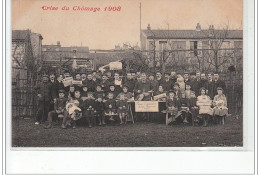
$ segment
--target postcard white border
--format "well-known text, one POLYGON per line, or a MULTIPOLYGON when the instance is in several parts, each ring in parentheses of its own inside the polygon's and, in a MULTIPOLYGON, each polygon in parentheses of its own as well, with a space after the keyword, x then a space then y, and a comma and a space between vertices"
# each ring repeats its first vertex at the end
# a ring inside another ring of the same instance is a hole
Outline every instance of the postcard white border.
POLYGON ((243 17, 244 29, 244 82, 243 86, 244 92, 244 103, 243 138, 244 144, 243 148, 235 148, 203 147, 199 148, 195 147, 191 148, 102 148, 11 148, 11 70, 11 54, 11 1, 6 1, 6 100, 6 129, 6 170, 7 174, 47 174, 51 173, 60 174, 80 174, 91 173, 89 174, 100 173, 110 174, 117 173, 151 173, 156 174, 175 173, 182 174, 207 173, 220 174, 224 173, 231 174, 250 174, 254 173, 254 92, 251 88, 255 86, 254 71, 254 40, 254 0, 244 0, 244 13, 243 17))

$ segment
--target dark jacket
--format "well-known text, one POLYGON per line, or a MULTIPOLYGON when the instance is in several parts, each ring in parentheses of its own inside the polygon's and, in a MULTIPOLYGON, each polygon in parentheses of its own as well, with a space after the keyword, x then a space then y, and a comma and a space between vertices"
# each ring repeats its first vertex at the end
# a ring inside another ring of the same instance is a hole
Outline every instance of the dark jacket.
POLYGON ((170 81, 163 80, 165 81, 162 81, 161 85, 164 87, 162 88, 166 91, 170 91, 168 90, 172 89, 173 86, 172 81, 168 80, 170 81))
POLYGON ((215 83, 214 90, 214 95, 218 94, 217 93, 217 88, 220 87, 224 90, 224 93, 226 93, 226 86, 224 81, 220 80, 213 82, 215 83))
POLYGON ((45 82, 41 82, 39 83, 38 83, 34 89, 35 90, 37 94, 41 94, 42 96, 42 98, 38 98, 39 101, 51 101, 52 99, 51 88, 51 84, 49 82, 43 83, 45 82))
POLYGON ((95 90, 96 83, 94 81, 90 80, 86 80, 86 84, 88 89, 88 91, 94 92, 95 90))
POLYGON ((128 88, 128 90, 129 92, 133 92, 136 82, 134 79, 128 80, 128 79, 124 82, 124 86, 125 84, 128 88))
POLYGON ((57 98, 55 103, 54 104, 54 109, 55 111, 59 109, 65 109, 67 100, 66 98, 57 98))
POLYGON ((116 108, 116 101, 113 99, 108 99, 105 103, 105 105, 106 109, 110 109, 109 107, 110 104, 112 107, 111 109, 114 109, 116 108))
POLYGON ((83 107, 85 110, 89 109, 90 105, 94 111, 96 108, 96 101, 93 99, 86 99, 83 103, 83 107))

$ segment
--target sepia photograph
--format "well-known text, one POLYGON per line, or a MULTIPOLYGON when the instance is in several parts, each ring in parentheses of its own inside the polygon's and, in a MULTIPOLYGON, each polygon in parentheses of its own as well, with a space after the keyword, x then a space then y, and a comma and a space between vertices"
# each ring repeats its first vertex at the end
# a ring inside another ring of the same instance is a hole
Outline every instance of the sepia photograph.
POLYGON ((11 7, 11 99, 11 148, 49 147, 126 148, 150 147, 154 148, 159 147, 169 148, 174 147, 227 147, 232 148, 244 146, 243 117, 244 108, 243 97, 243 74, 244 63, 243 54, 243 0, 126 0, 122 1, 118 0, 11 0, 11 7))

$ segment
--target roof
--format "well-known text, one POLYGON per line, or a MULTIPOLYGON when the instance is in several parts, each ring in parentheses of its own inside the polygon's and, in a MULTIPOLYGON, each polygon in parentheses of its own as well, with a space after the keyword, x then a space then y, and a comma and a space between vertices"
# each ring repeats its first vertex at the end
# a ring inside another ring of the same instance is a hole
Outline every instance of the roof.
MULTIPOLYGON (((142 30, 142 33, 149 39, 199 39, 208 38, 209 30, 202 30, 198 31, 194 30, 142 30)), ((243 39, 243 30, 228 30, 227 36, 224 38, 229 39, 243 39)), ((215 33, 220 35, 222 33, 223 35, 224 30, 214 30, 215 33)))
POLYGON ((12 30, 12 40, 23 40, 28 39, 28 38, 30 34, 30 30, 12 30))

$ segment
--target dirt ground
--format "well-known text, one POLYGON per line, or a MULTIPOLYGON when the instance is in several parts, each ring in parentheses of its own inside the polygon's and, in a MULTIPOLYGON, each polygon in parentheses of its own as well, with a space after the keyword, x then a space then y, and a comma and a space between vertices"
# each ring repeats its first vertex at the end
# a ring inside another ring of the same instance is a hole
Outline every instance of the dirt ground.
POLYGON ((15 147, 183 147, 220 146, 243 146, 242 116, 236 117, 231 116, 226 118, 226 122, 225 125, 210 125, 207 127, 198 126, 176 125, 167 126, 163 123, 153 122, 137 122, 134 124, 128 123, 127 125, 109 124, 103 127, 98 127, 88 128, 86 123, 78 125, 76 129, 69 128, 67 129, 61 129, 59 124, 57 124, 51 129, 44 129, 42 125, 34 125, 34 119, 13 119, 12 128, 12 146, 15 147))

